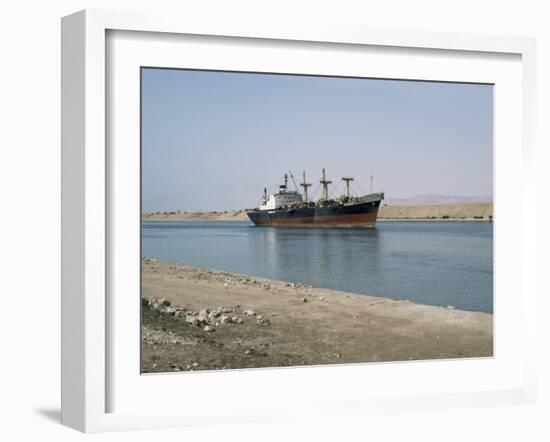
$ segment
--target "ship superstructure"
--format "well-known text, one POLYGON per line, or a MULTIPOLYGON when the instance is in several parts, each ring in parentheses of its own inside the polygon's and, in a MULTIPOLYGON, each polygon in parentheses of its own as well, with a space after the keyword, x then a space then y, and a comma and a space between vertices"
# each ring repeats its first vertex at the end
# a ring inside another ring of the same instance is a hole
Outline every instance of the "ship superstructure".
POLYGON ((380 204, 384 197, 384 193, 371 193, 360 196, 353 196, 350 191, 350 183, 354 181, 353 177, 346 176, 341 178, 345 183, 346 190, 345 194, 335 199, 331 199, 329 193, 329 186, 332 182, 327 176, 324 168, 319 182, 322 186, 322 197, 317 201, 310 201, 308 189, 312 184, 306 182, 305 171, 303 175, 303 182, 299 184, 303 189, 303 195, 298 189, 291 173, 296 190, 288 190, 288 174, 284 175, 284 184, 280 185, 278 191, 268 196, 265 187, 261 203, 258 208, 247 212, 250 219, 256 226, 291 227, 331 227, 364 228, 375 227, 380 204))
POLYGON ((288 190, 288 176, 287 174, 283 175, 285 180, 284 184, 279 186, 279 190, 278 192, 267 197, 267 189, 264 188, 264 193, 262 201, 258 210, 266 211, 264 210, 274 210, 278 208, 294 206, 303 204, 304 201, 301 194, 297 191, 288 190))

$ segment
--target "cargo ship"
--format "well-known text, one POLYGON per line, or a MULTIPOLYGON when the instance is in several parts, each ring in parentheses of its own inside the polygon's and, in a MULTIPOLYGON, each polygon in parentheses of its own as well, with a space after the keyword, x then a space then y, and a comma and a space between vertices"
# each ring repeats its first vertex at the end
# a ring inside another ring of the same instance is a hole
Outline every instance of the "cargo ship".
POLYGON ((259 208, 247 211, 248 218, 257 226, 286 227, 323 227, 346 228, 374 228, 376 224, 379 207, 384 197, 384 192, 372 193, 372 176, 371 180, 371 193, 360 196, 353 196, 350 192, 350 182, 354 181, 353 177, 346 176, 342 178, 346 185, 346 193, 335 199, 329 198, 329 186, 333 182, 327 179, 325 169, 323 169, 320 183, 323 189, 323 196, 317 201, 308 201, 308 189, 312 184, 306 182, 305 171, 303 175, 303 182, 299 184, 303 189, 303 193, 299 191, 294 181, 294 177, 290 174, 296 190, 289 190, 288 185, 288 175, 284 174, 284 184, 280 185, 278 191, 268 197, 265 187, 259 208))

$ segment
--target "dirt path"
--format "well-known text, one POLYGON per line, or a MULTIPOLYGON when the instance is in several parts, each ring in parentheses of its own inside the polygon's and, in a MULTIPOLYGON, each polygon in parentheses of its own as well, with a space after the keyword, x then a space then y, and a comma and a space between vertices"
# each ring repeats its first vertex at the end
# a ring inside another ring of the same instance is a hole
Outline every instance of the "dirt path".
POLYGON ((142 341, 142 372, 151 372, 325 364, 491 356, 493 344, 493 317, 489 314, 436 307, 317 288, 302 284, 291 284, 146 259, 142 261, 143 318, 142 341))

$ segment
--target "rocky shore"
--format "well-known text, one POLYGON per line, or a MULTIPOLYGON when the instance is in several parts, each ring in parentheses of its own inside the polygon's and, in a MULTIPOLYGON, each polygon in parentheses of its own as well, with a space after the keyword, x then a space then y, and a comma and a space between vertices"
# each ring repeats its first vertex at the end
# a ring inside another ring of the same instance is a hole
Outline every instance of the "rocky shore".
POLYGON ((436 307, 317 288, 304 284, 275 281, 142 258, 142 372, 157 372, 350 363, 492 356, 493 340, 492 332, 493 316, 485 313, 460 311, 451 307, 436 307))

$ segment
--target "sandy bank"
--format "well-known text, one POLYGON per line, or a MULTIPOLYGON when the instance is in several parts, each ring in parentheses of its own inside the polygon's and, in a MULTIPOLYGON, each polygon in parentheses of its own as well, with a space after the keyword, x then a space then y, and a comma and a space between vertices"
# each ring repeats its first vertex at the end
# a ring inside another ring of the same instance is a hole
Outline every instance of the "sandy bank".
POLYGON ((142 216, 142 221, 248 221, 249 219, 245 210, 238 211, 218 212, 189 212, 185 213, 181 212, 149 213, 142 216))
POLYGON ((476 204, 455 204, 435 205, 413 206, 382 206, 379 211, 378 220, 390 219, 399 220, 458 220, 489 221, 493 215, 493 203, 478 203, 476 204))
MULTIPOLYGON (((379 211, 378 220, 415 221, 444 221, 448 220, 473 221, 489 221, 493 215, 493 205, 490 203, 477 203, 475 204, 457 204, 435 205, 413 206, 382 206, 379 211)), ((238 211, 218 212, 206 212, 184 213, 171 212, 157 213, 148 213, 143 215, 143 221, 248 221, 248 217, 245 210, 236 210, 238 211)))
POLYGON ((493 345, 492 327, 493 317, 489 314, 436 307, 317 288, 301 284, 294 284, 144 259, 142 263, 143 318, 142 341, 142 371, 153 372, 346 363, 491 356, 493 345))

